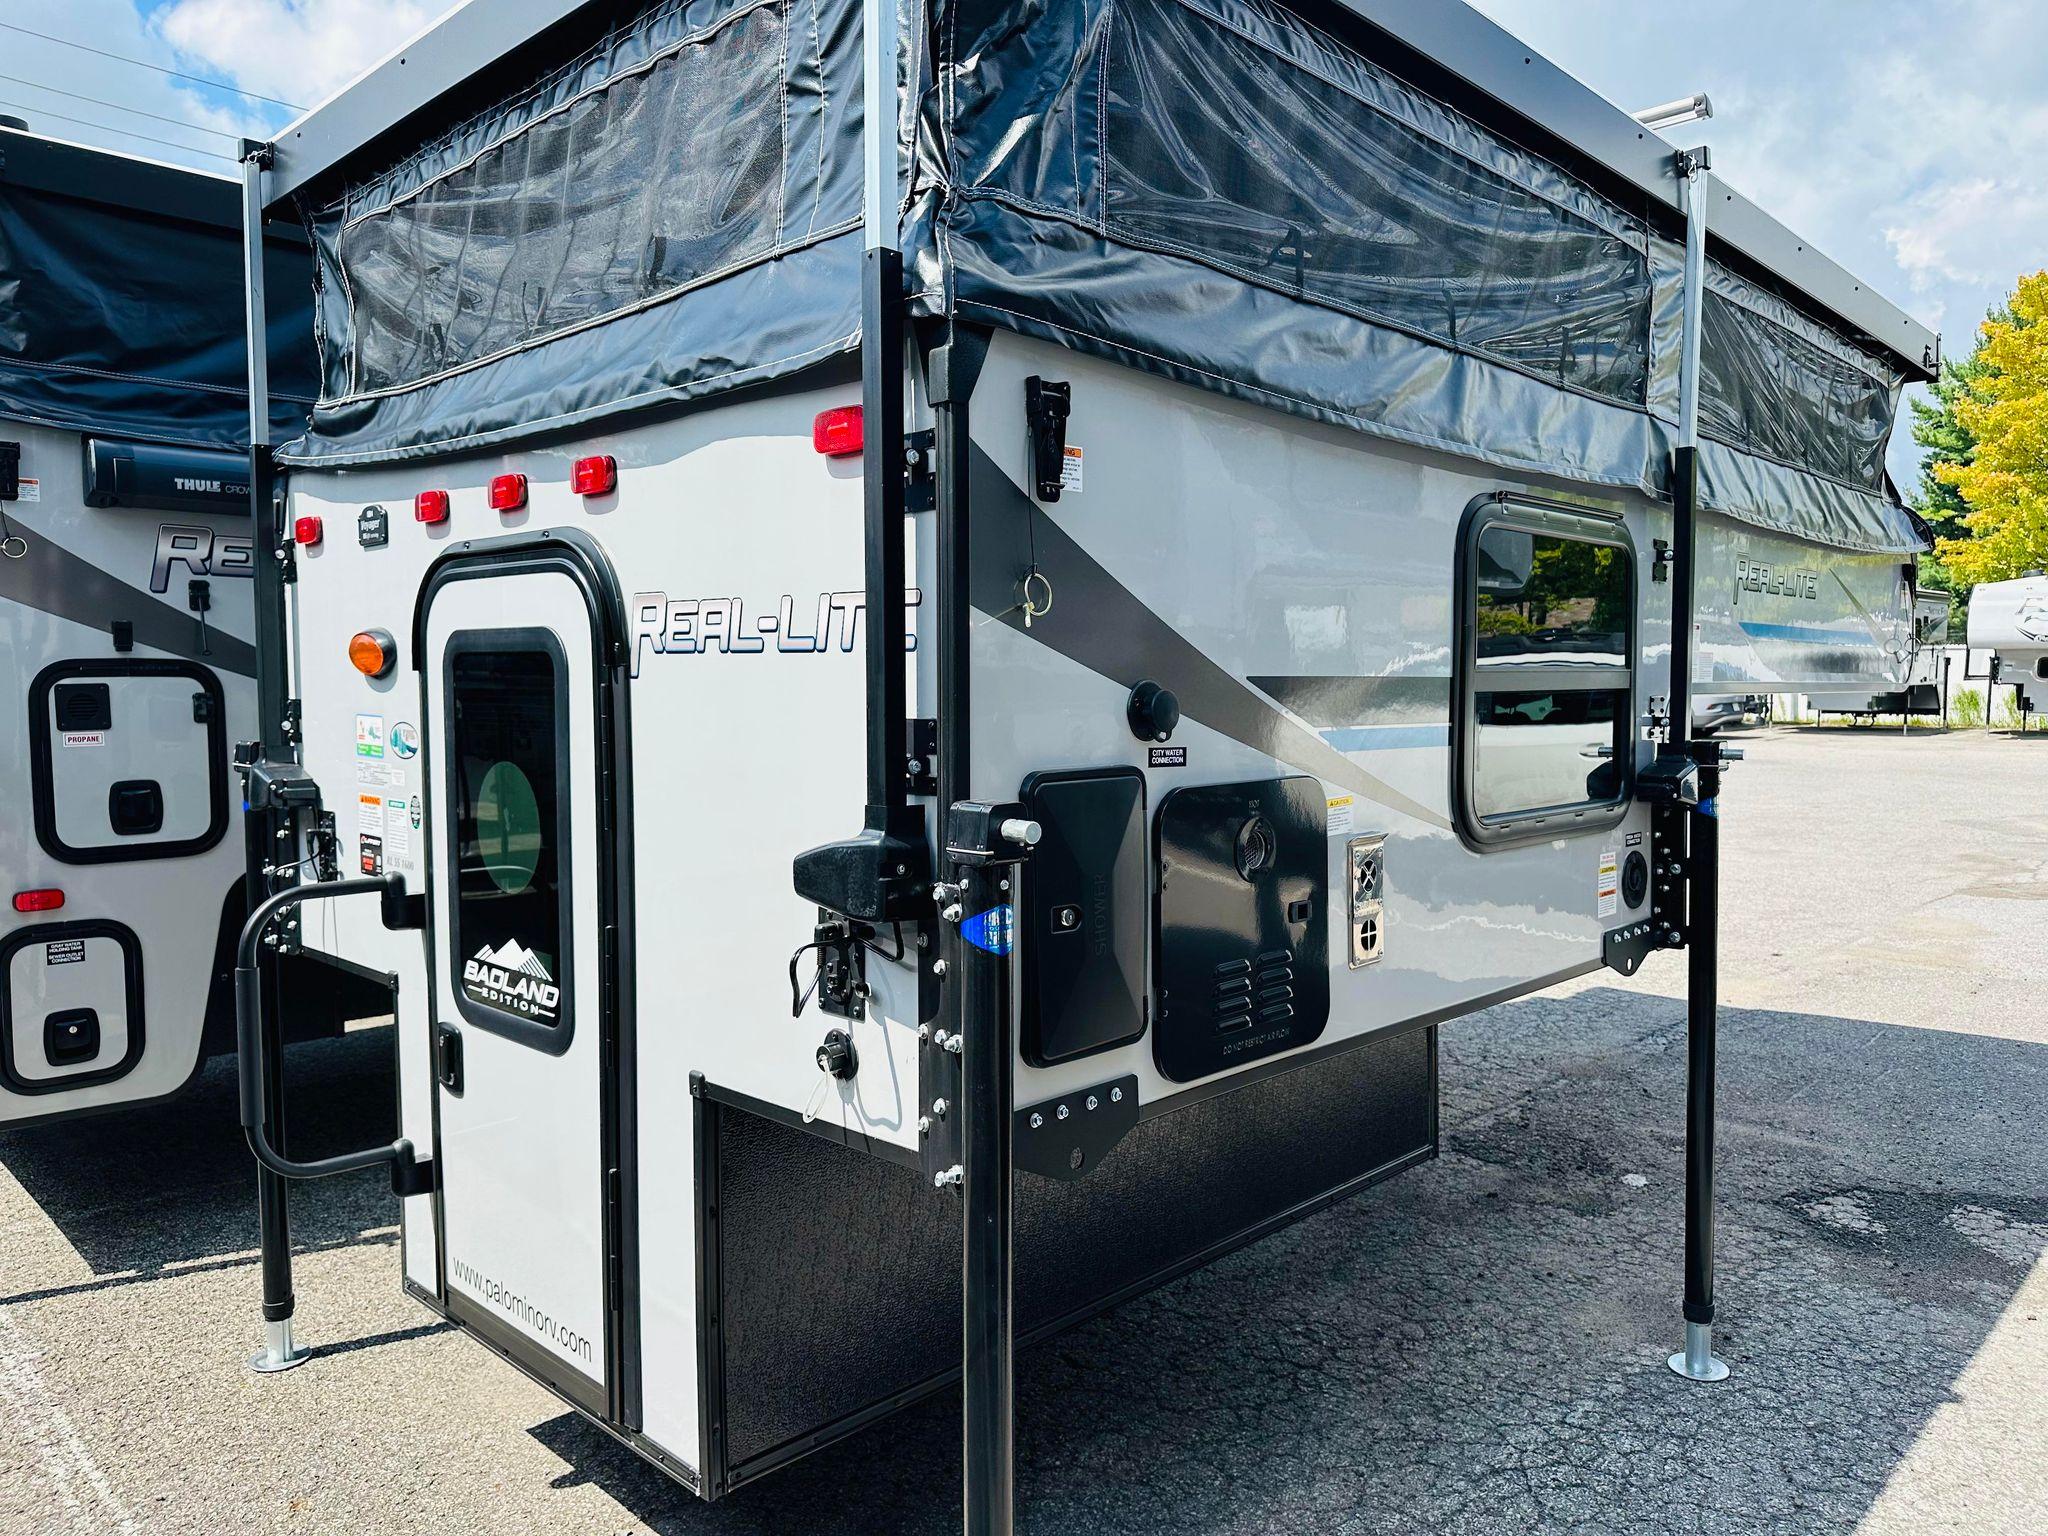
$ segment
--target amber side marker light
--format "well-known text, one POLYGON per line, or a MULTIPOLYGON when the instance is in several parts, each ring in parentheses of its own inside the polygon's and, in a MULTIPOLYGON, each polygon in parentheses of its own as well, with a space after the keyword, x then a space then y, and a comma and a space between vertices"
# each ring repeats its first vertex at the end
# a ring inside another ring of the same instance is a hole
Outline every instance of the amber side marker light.
POLYGON ((356 669, 368 678, 382 678, 392 671, 396 661, 396 644, 389 632, 379 629, 358 631, 351 637, 348 649, 349 659, 356 669))

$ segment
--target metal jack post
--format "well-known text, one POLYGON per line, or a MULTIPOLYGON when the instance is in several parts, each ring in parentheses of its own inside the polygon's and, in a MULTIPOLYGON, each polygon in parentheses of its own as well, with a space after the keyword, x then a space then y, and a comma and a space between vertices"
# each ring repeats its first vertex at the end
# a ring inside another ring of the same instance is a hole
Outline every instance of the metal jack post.
POLYGON ((1012 1536, 1014 1511, 1012 1266, 1013 954, 1020 866, 1042 831, 1020 806, 961 801, 950 807, 947 848, 959 882, 945 894, 944 914, 957 932, 958 1025, 962 1058, 961 1125, 963 1166, 939 1175, 940 1184, 957 1183, 963 1195, 963 1527, 968 1536, 1012 1536))
POLYGON ((1717 741, 1700 737, 1689 744, 1699 772, 1699 802, 1690 815, 1688 985, 1687 1145, 1684 1291, 1685 1349, 1668 1357, 1670 1369, 1694 1381, 1713 1382, 1727 1378, 1730 1368, 1711 1351, 1714 1308, 1714 1159, 1718 986, 1719 793, 1723 756, 1717 741))
POLYGON ((1679 439, 1673 459, 1673 584, 1670 751, 1696 764, 1697 791, 1687 823, 1688 1062, 1684 1313, 1685 1349, 1668 1358, 1671 1369, 1695 1381, 1720 1381, 1729 1368, 1712 1353, 1715 1071, 1718 1015, 1717 952, 1719 853, 1717 802, 1724 752, 1713 739, 1692 737, 1693 648, 1697 593, 1698 426, 1708 209, 1711 205, 1710 155, 1704 148, 1678 153, 1674 163, 1686 214, 1679 439))

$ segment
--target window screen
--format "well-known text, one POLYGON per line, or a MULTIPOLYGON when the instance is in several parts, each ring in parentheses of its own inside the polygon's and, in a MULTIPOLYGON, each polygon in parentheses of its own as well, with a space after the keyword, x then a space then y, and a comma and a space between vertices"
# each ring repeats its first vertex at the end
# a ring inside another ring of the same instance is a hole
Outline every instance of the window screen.
POLYGON ((1119 236, 1207 259, 1253 280, 1504 360, 1558 382, 1636 404, 1644 398, 1650 291, 1646 257, 1629 240, 1510 180, 1336 84, 1171 0, 1134 0, 1119 9, 1107 70, 1105 223, 1119 236))
POLYGON ((1561 820, 1594 819, 1591 813, 1618 806, 1626 797, 1631 756, 1633 568, 1621 529, 1593 519, 1545 511, 1523 514, 1502 510, 1478 519, 1468 535, 1464 600, 1468 616, 1464 672, 1460 798, 1468 832, 1482 841, 1501 841, 1522 833, 1549 835, 1561 820))
POLYGON ((762 4, 693 35, 647 64, 583 93, 407 195, 344 223, 334 247, 351 308, 353 377, 342 381, 350 395, 402 387, 656 299, 773 252, 781 236, 786 128, 786 19, 781 5, 762 4))
POLYGON ((543 631, 486 637, 457 636, 448 660, 452 864, 455 882, 451 962, 459 968, 456 990, 465 1018, 516 1037, 560 1029, 568 1023, 568 783, 563 749, 565 673, 560 647, 543 631))

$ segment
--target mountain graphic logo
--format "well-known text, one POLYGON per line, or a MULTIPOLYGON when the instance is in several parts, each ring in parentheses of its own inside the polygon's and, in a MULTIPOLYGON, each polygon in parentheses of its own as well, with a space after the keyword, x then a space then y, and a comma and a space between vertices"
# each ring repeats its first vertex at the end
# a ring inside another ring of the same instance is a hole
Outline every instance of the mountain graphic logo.
POLYGON ((481 947, 474 957, 476 961, 514 973, 526 975, 545 982, 553 979, 550 972, 535 953, 514 939, 509 939, 495 948, 487 944, 481 947))

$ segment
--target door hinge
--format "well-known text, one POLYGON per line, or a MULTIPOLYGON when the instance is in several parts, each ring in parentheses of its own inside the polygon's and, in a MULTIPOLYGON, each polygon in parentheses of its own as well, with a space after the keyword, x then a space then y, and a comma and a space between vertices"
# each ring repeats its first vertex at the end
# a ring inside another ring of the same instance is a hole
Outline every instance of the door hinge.
POLYGON ((622 1179, 619 1168, 611 1168, 606 1171, 606 1280, 609 1309, 621 1313, 624 1308, 624 1273, 622 1235, 623 1212, 622 1179))

